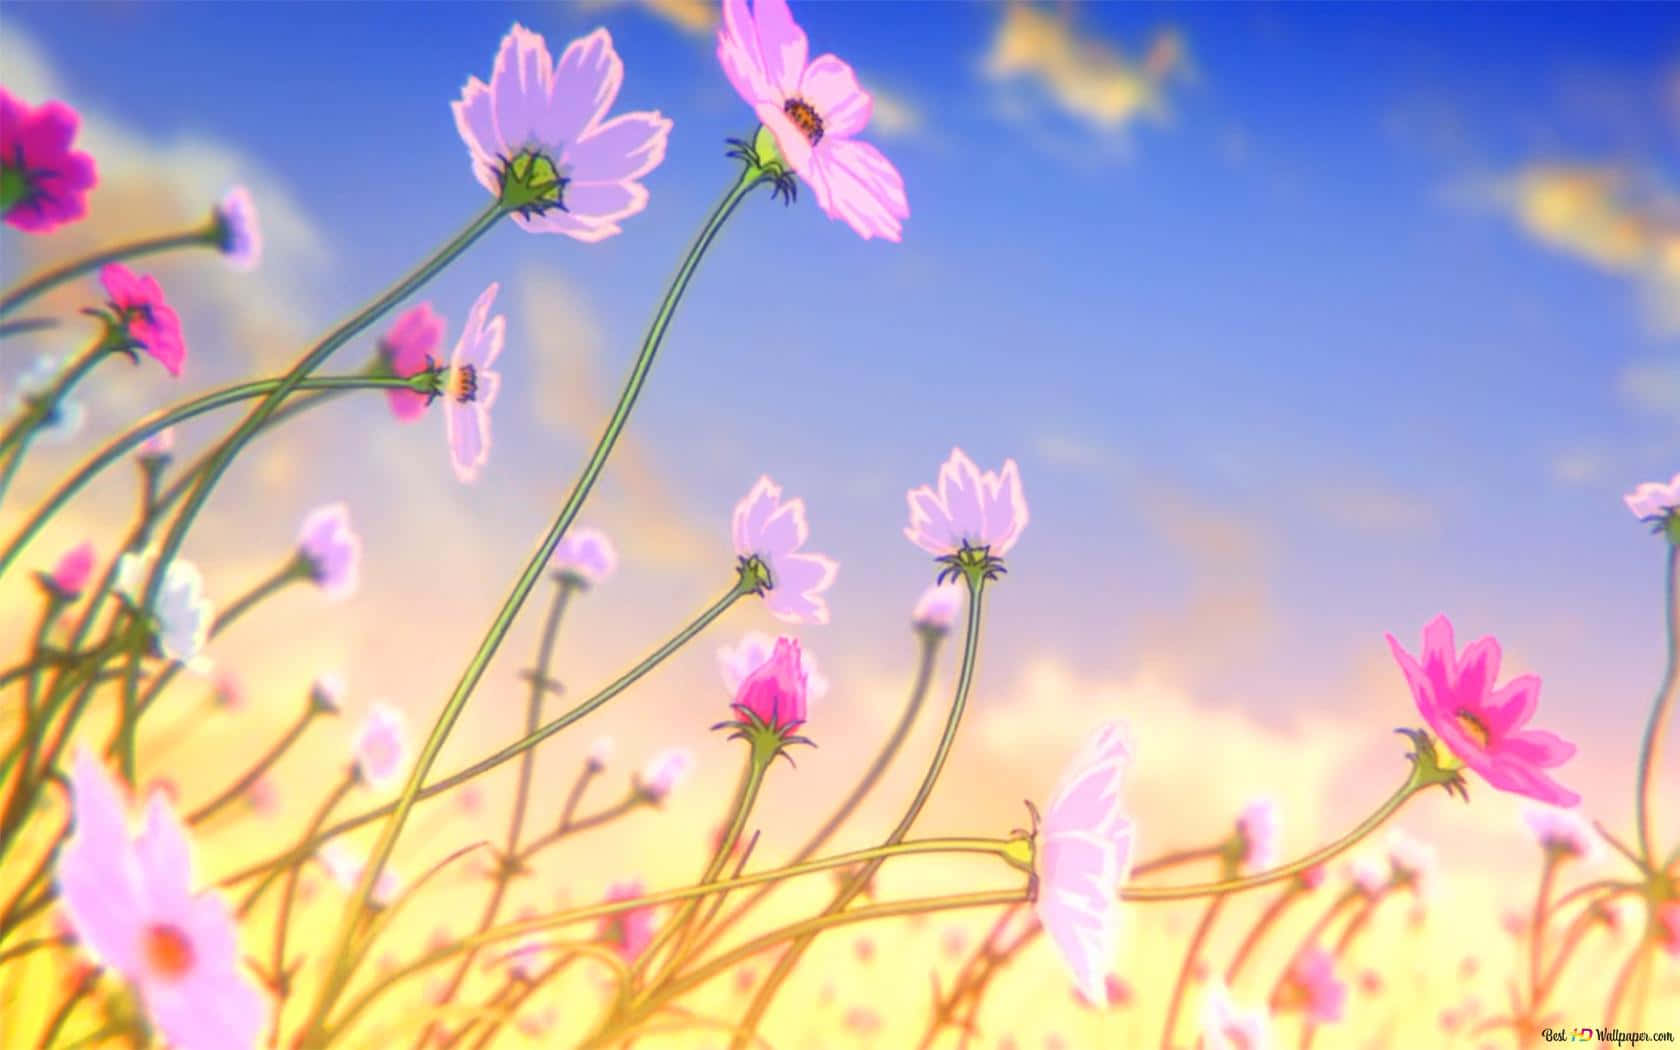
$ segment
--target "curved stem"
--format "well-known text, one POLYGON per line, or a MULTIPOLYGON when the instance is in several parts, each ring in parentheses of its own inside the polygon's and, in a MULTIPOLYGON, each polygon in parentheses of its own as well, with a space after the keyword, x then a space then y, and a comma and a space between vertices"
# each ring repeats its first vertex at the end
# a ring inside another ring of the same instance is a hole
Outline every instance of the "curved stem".
POLYGON ((1605 1017, 1607 1024, 1616 1024, 1619 1019, 1618 1015, 1637 969, 1643 966, 1655 942, 1647 939, 1642 939, 1633 949, 1616 977, 1606 1004, 1605 1017))
POLYGON ((1552 964, 1546 971, 1535 989, 1530 1002, 1529 1013, 1531 1017, 1537 1017, 1550 991, 1556 984, 1568 960, 1572 957, 1587 933, 1593 925, 1603 920, 1596 913, 1596 905, 1589 905, 1572 920, 1553 956, 1552 964))
POLYGON ((301 737, 320 710, 313 702, 306 706, 302 715, 294 723, 246 773, 219 794, 203 804, 186 817, 186 823, 190 826, 201 824, 234 800, 244 796, 257 782, 301 737))
POLYGON ((0 298, 0 316, 10 313, 19 306, 56 286, 107 264, 174 249, 199 245, 219 248, 219 231, 216 222, 211 222, 208 227, 202 226, 189 230, 142 239, 113 247, 48 269, 0 298))
POLYGON ((1236 979, 1243 967, 1267 932, 1274 926, 1291 904, 1301 896, 1301 888, 1292 885, 1279 894, 1266 908, 1240 944, 1225 972, 1224 979, 1226 986, 1234 991, 1236 979))
POLYGON ((1225 895, 1218 895, 1210 900, 1191 938, 1173 986, 1162 1034, 1161 1050, 1171 1050, 1178 1019, 1195 961, 1226 899, 1225 895))
POLYGON ((106 337, 103 333, 98 340, 63 371, 49 391, 33 402, 27 398, 25 402, 28 406, 17 420, 0 437, 0 501, 2 501, 39 427, 77 384, 102 360, 112 351, 106 337))
POLYGON ((1662 684, 1654 701, 1642 739, 1636 777, 1636 814, 1640 851, 1648 872, 1655 870, 1656 860, 1651 839, 1651 819, 1649 801, 1652 770, 1680 678, 1680 591, 1676 584, 1677 571, 1680 567, 1680 544, 1669 542, 1666 568, 1665 601, 1667 632, 1668 662, 1662 684))
MULTIPOLYGON (((276 993, 269 1044, 272 1049, 278 1045, 285 1003, 289 999, 290 977, 286 963, 286 944, 297 887, 304 863, 298 862, 288 869, 276 921, 270 974, 276 993)), ((312 818, 304 837, 308 838, 325 823, 332 811, 357 784, 357 777, 353 769, 326 798, 312 818)))
MULTIPOLYGON (((351 943, 351 916, 365 903, 431 768, 472 693, 537 580, 601 474, 639 396, 680 299, 706 251, 736 207, 764 177, 759 169, 749 165, 714 211, 690 249, 655 316, 622 394, 589 460, 562 509, 506 599, 445 704, 414 765, 395 810, 380 833, 351 904, 328 951, 331 978, 325 982, 307 1023, 300 1050, 313 1050, 312 1040, 361 954, 351 943)), ((166 543, 165 554, 174 553, 166 543)))
POLYGON ((1550 899, 1558 870, 1560 854, 1555 850, 1546 848, 1532 913, 1529 952, 1530 1001, 1537 1004, 1540 991, 1544 938, 1549 912, 1550 899))

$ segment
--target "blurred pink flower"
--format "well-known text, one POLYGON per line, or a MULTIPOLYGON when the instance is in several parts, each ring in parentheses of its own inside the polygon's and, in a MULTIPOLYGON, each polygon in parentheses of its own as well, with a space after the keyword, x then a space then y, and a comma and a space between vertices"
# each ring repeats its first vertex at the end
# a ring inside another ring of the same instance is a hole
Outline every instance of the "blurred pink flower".
POLYGON ((401 712, 382 704, 375 704, 359 729, 355 744, 355 758, 357 774, 365 784, 374 789, 381 789, 395 781, 407 760, 404 721, 401 712))
POLYGON ((873 939, 866 935, 861 935, 854 940, 854 953, 860 962, 867 965, 873 961, 875 954, 875 945, 873 939))
POLYGON ((734 985, 736 992, 743 995, 751 992, 756 983, 757 977, 755 970, 747 966, 743 966, 736 970, 734 985))
POLYGON ((1243 845, 1242 867, 1251 872, 1265 871, 1276 865, 1278 854, 1279 820, 1277 804, 1270 799, 1259 799, 1249 804, 1238 818, 1237 829, 1243 845))
POLYGON ((968 942, 968 932, 964 927, 957 925, 951 925, 944 928, 941 934, 940 945, 942 953, 948 958, 953 959, 959 958, 965 952, 968 942))
MULTIPOLYGON (((598 936, 607 941, 626 962, 633 962, 651 943, 654 933, 653 908, 641 907, 603 917, 600 924, 598 936)), ((615 883, 609 888, 604 899, 608 902, 633 900, 645 896, 645 889, 640 879, 615 883)))
POLYGON ((782 733, 791 733, 804 723, 807 717, 806 682, 801 664, 799 643, 793 639, 784 637, 777 640, 771 657, 742 681, 731 706, 738 721, 763 725, 782 733))
POLYGON ((1667 900, 1657 908, 1656 919, 1660 941, 1664 949, 1670 955, 1680 959, 1680 900, 1667 900))
POLYGON ((254 1047, 266 1025, 268 1005, 256 988, 241 972, 237 927, 224 900, 214 892, 194 893, 192 846, 178 817, 162 795, 151 796, 141 834, 131 838, 125 804, 118 784, 91 754, 82 749, 76 756, 70 783, 75 832, 55 862, 59 897, 81 948, 135 985, 152 1024, 179 1050, 247 1050, 254 1047))
POLYGON ((1645 521, 1653 521, 1665 518, 1680 505, 1680 472, 1666 484, 1655 482, 1642 483, 1631 493, 1624 496, 1624 501, 1631 512, 1638 518, 1645 521))
POLYGON ((1527 915, 1517 909, 1508 909, 1502 913, 1500 920, 1502 928, 1510 935, 1515 938, 1522 938, 1527 935, 1529 923, 1527 915))
MULTIPOLYGON (((329 842, 317 852, 317 857, 335 883, 347 892, 353 891, 358 884, 365 867, 365 860, 355 859, 339 842, 329 842)), ((388 862, 376 879, 371 896, 371 903, 380 907, 388 906, 396 897, 400 889, 400 879, 388 862)))
POLYGON ((588 765, 598 771, 605 769, 611 758, 614 748, 614 739, 609 736, 603 736, 596 739, 591 745, 586 760, 588 765))
POLYGON ((867 1036, 879 1033, 884 1026, 881 1016, 873 1009, 863 1006, 853 1006, 845 1012, 843 1022, 846 1028, 859 1035, 867 1036))
MULTIPOLYGON (((763 632, 751 631, 746 634, 733 646, 722 646, 717 651, 718 667, 726 689, 732 695, 738 693, 745 680, 770 661, 777 641, 763 632)), ((799 654, 801 668, 806 680, 807 700, 817 701, 827 694, 830 683, 821 672, 814 654, 801 645, 799 654)))
POLYGON ((141 458, 158 458, 166 456, 172 453, 175 445, 175 429, 172 425, 158 430, 142 442, 136 454, 141 458))
POLYGON ((560 1012, 556 1006, 549 1004, 537 1010, 520 1014, 515 1025, 521 1033, 531 1039, 538 1039, 550 1032, 560 1023, 560 1012))
POLYGON ((100 280, 110 298, 109 304, 131 341, 155 359, 173 376, 180 376, 187 354, 179 316, 168 304, 157 281, 149 275, 138 276, 120 263, 109 263, 100 270, 100 280))
POLYGON ((1325 864, 1319 863, 1308 868, 1298 874, 1297 878, 1303 888, 1310 890, 1314 890, 1321 886, 1327 876, 1327 868, 1325 864))
POLYGON ((486 320, 500 285, 493 282, 481 294, 473 306, 453 353, 443 391, 446 432, 456 477, 464 483, 473 481, 487 460, 491 445, 490 412, 499 392, 501 375, 490 369, 502 351, 505 334, 505 319, 500 315, 486 320))
POLYGON ((941 631, 949 631, 962 605, 964 588, 953 582, 932 584, 923 592, 916 604, 912 618, 913 625, 920 628, 941 631))
POLYGON ((1553 780, 1543 771, 1563 764, 1576 754, 1576 746, 1550 732, 1523 728, 1536 711, 1541 683, 1538 675, 1521 675, 1496 689, 1501 653, 1498 641, 1488 636, 1469 644, 1461 656, 1457 654, 1451 621, 1440 615, 1426 625, 1419 659, 1406 652, 1392 635, 1385 636, 1427 723, 1450 751, 1495 787, 1553 805, 1575 806, 1581 797, 1553 780))
POLYGON ((622 231, 617 223, 644 210, 649 194, 640 181, 664 160, 671 122, 656 111, 638 111, 604 120, 619 92, 625 70, 605 28, 571 42, 557 62, 552 60, 543 37, 516 23, 501 43, 489 84, 470 76, 459 101, 452 103, 457 129, 469 151, 475 177, 493 195, 502 198, 505 179, 531 186, 545 181, 554 183, 552 195, 513 215, 514 221, 528 232, 564 234, 582 242, 598 242, 622 231))
POLYGON ((839 565, 824 555, 801 552, 809 536, 803 499, 782 500, 782 489, 763 475, 733 511, 732 534, 735 553, 743 560, 757 557, 768 571, 770 583, 765 605, 773 615, 784 622, 827 624, 830 612, 822 595, 833 584, 839 565))
POLYGON ((146 795, 161 794, 171 806, 178 805, 180 796, 178 785, 173 779, 166 777, 157 777, 148 782, 146 795))
POLYGON ((73 548, 60 558, 48 580, 57 595, 66 600, 73 600, 82 594, 95 563, 95 550, 91 542, 84 541, 73 548))
POLYGON ((1080 989, 1074 988, 1073 995, 1075 1003, 1082 1008, 1088 1010, 1103 1007, 1112 1009, 1127 1005, 1132 1001, 1133 993, 1131 986, 1116 974, 1110 973, 1104 978, 1104 998, 1100 1002, 1088 999, 1080 989))
POLYGON ((1243 1009, 1235 1003, 1223 981, 1216 981, 1209 985, 1204 994, 1200 1019, 1203 1050, 1268 1050, 1271 1044, 1269 1012, 1262 1007, 1243 1009))
POLYGON ((1376 969, 1366 968, 1357 976, 1360 989, 1368 995, 1378 995, 1383 990, 1384 984, 1381 974, 1376 969))
POLYGON ((1369 853, 1359 855, 1350 860, 1346 868, 1348 877, 1358 891, 1368 897, 1374 896, 1387 887, 1391 876, 1391 867, 1380 858, 1369 853))
POLYGON ((211 685, 211 701, 216 708, 230 712, 240 711, 245 707, 246 697, 241 679, 234 672, 224 669, 214 673, 211 685))
POLYGON ((1118 950, 1120 915, 1117 888, 1127 880, 1133 858, 1135 830, 1121 800, 1121 784, 1132 754, 1128 731, 1120 723, 1101 724, 1067 768, 1038 830, 1036 912, 1078 987, 1092 1003, 1104 995, 1104 978, 1118 950))
POLYGON ((640 775, 639 781, 642 792, 654 802, 662 802, 692 772, 695 762, 693 753, 683 748, 671 748, 659 753, 649 762, 640 775))
POLYGON ((1602 855, 1603 849, 1599 838, 1591 826, 1577 809, 1567 809, 1548 806, 1532 806, 1526 806, 1523 812, 1524 819, 1545 851, 1594 862, 1602 855))
POLYGON ((79 114, 61 101, 50 101, 32 109, 0 87, 0 204, 4 222, 27 233, 44 234, 87 215, 87 194, 97 182, 96 166, 88 154, 70 149, 79 125, 79 114))
POLYGON ((457 796, 457 803, 463 812, 469 815, 476 815, 482 812, 484 804, 484 795, 482 787, 476 784, 470 783, 463 786, 457 796))
POLYGON ((616 549, 608 536, 598 528, 569 529, 557 546, 550 561, 550 567, 561 575, 590 586, 601 583, 615 571, 618 560, 616 549))
POLYGON ((1028 506, 1023 494, 1017 463, 1012 459, 1006 460, 1000 473, 982 472, 960 448, 954 448, 939 472, 936 490, 924 485, 907 493, 910 521, 904 535, 915 545, 936 556, 951 556, 963 548, 986 549, 993 558, 1002 558, 1014 546, 1029 520, 1028 506))
POLYGON ((807 35, 793 20, 785 0, 757 0, 750 11, 747 0, 724 0, 716 54, 731 84, 774 137, 777 148, 789 166, 809 184, 820 208, 832 219, 841 219, 864 239, 879 237, 898 243, 909 208, 901 175, 877 148, 854 138, 865 129, 874 108, 871 96, 859 86, 851 67, 830 53, 809 62, 807 35))
POLYGON ((221 237, 219 247, 230 266, 237 270, 249 272, 260 264, 263 242, 257 210, 247 189, 240 185, 230 188, 214 210, 221 237))
POLYGON ((1409 886, 1420 901, 1429 901, 1433 896, 1437 879, 1438 859, 1436 849, 1396 829, 1390 829, 1386 837, 1387 852, 1394 880, 1398 883, 1409 886))
POLYGON ((1314 1024, 1325 1024, 1341 1021, 1344 1012, 1348 990, 1346 984, 1335 976, 1335 959, 1327 949, 1314 945, 1301 953, 1291 966, 1286 998, 1289 1005, 1303 1010, 1314 1024))
MULTIPOLYGON (((430 302, 423 302, 402 313, 378 344, 380 354, 392 375, 401 378, 413 377, 433 365, 433 357, 443 340, 446 326, 444 318, 434 312, 430 302)), ((390 411, 400 422, 410 422, 423 415, 428 404, 427 396, 411 390, 386 390, 390 411)))
POLYGON ((1054 1032, 1047 1035, 1044 1040, 1044 1046, 1045 1050, 1069 1050, 1069 1043, 1065 1036, 1054 1032))
POLYGON ((252 783, 245 793, 245 801, 258 816, 271 817, 279 811, 280 801, 278 789, 274 780, 268 776, 262 776, 252 783))
POLYGON ((312 579, 322 590, 328 601, 342 601, 353 595, 358 586, 362 539, 352 529, 348 507, 342 502, 315 509, 305 519, 299 533, 298 553, 306 563, 312 579))

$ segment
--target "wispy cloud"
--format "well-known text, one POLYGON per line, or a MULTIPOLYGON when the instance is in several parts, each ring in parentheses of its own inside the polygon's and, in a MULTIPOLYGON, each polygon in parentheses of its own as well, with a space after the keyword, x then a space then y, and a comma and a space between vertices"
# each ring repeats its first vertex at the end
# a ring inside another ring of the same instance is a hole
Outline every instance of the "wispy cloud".
POLYGON ((1573 449, 1558 453, 1550 462, 1550 473, 1554 479, 1565 484, 1578 485, 1588 484, 1600 479, 1604 474, 1604 457, 1594 451, 1583 449, 1573 449))
POLYGON ((1435 528, 1439 521, 1436 509, 1420 497, 1376 484, 1363 483, 1318 488, 1311 496, 1330 519, 1348 528, 1367 533, 1385 534, 1426 532, 1435 528))
POLYGON ((1091 470, 1110 465, 1114 460, 1113 454, 1108 448, 1081 438, 1059 433, 1046 433, 1034 439, 1033 447, 1038 456, 1050 465, 1058 467, 1091 470))
POLYGON ((1668 416, 1680 422, 1680 361, 1671 359, 1664 361, 1643 361, 1632 364, 1623 369, 1618 378, 1618 388, 1623 397, 1638 409, 1655 414, 1668 416))

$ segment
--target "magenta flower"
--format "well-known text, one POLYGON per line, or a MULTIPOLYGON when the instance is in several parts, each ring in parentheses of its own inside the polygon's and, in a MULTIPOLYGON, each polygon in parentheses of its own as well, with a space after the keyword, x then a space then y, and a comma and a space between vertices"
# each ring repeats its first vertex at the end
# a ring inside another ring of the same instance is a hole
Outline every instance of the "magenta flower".
MULTIPOLYGON (((400 315, 378 345, 379 353, 393 376, 400 378, 410 378, 433 366, 433 357, 444 337, 446 327, 444 319, 433 311, 430 302, 423 302, 400 315)), ((411 390, 392 389, 385 392, 392 413, 400 422, 410 422, 422 416, 430 400, 425 395, 411 390)))
POLYGON ((809 533, 803 499, 782 500, 782 488, 763 475, 733 511, 732 532, 735 552, 745 563, 756 558, 768 573, 766 606, 773 615, 785 622, 827 624, 830 612, 822 594, 835 582, 839 564, 824 555, 801 552, 809 533))
POLYGON ((62 556, 47 580, 54 593, 63 600, 70 601, 80 596, 85 588, 95 563, 95 551, 91 542, 84 541, 62 556))
POLYGON ((352 529, 347 506, 341 502, 318 508, 306 517, 299 533, 298 554, 311 580, 319 586, 330 601, 341 601, 353 595, 358 585, 362 540, 352 529))
POLYGON ((877 148, 857 139, 872 115, 873 99, 859 86, 851 67, 831 53, 808 62, 807 34, 794 22, 785 0, 758 0, 749 11, 748 0, 724 0, 716 54, 730 82, 773 137, 780 156, 811 188, 821 209, 832 219, 842 220, 864 239, 879 237, 898 243, 909 209, 902 176, 877 148))
POLYGON ((992 558, 1003 558, 1016 543, 1029 520, 1028 506, 1023 495, 1018 466, 1013 459, 1006 460, 1001 473, 982 472, 960 448, 954 448, 938 473, 937 492, 925 485, 908 492, 910 522, 904 533, 913 544, 938 557, 950 557, 965 549, 987 551, 992 558))
POLYGON ((163 795, 152 794, 139 837, 130 836, 126 807, 118 784, 91 754, 81 749, 75 758, 70 785, 75 832, 55 861, 59 896, 79 947, 133 984, 152 1024, 178 1050, 250 1050, 267 1026, 267 1001, 241 972, 237 927, 224 900, 213 892, 194 893, 192 848, 181 822, 163 795))
POLYGON ((149 275, 139 276, 118 263, 109 263, 100 270, 100 280, 110 298, 109 305, 129 344, 143 349, 175 377, 180 376, 187 354, 179 316, 167 303, 158 282, 149 275))
POLYGON ((740 722, 765 726, 781 734, 791 733, 807 720, 807 680, 802 665, 800 646, 796 639, 783 637, 777 639, 771 656, 741 682, 731 706, 740 722))
MULTIPOLYGON (((761 632, 747 632, 735 646, 720 647, 717 652, 718 666, 726 689, 732 696, 739 693, 744 683, 751 675, 769 662, 777 644, 776 640, 761 632)), ((800 666, 806 682, 806 697, 812 701, 819 701, 828 693, 829 681, 820 671, 816 657, 809 649, 799 646, 800 666)))
POLYGON ((513 220, 530 233, 560 233, 591 244, 621 232, 619 222, 644 210, 649 193, 639 181, 663 161, 671 122, 656 111, 631 112, 605 120, 623 80, 623 65, 605 28, 571 42, 557 63, 552 60, 543 37, 515 24, 503 40, 488 85, 470 76, 459 101, 451 104, 458 131, 468 148, 477 181, 506 204, 518 206, 513 220))
POLYGON ((406 760, 404 721, 401 713, 388 706, 375 704, 358 732, 355 745, 355 759, 357 774, 368 786, 378 789, 390 784, 398 777, 406 760))
POLYGON ((1522 675, 1495 689, 1502 651, 1497 640, 1488 636, 1468 645, 1461 656, 1456 653, 1452 623, 1443 615, 1426 624, 1422 650, 1416 660, 1390 635, 1385 637, 1412 690, 1417 706, 1430 727, 1452 753, 1496 788, 1523 795, 1551 805, 1575 806, 1581 797, 1550 778, 1543 770, 1560 766, 1574 756, 1577 746, 1549 732, 1523 728, 1536 711, 1541 683, 1538 675, 1522 675))
POLYGON ((1128 732, 1119 722, 1100 725, 1068 768, 1038 830, 1036 912, 1081 993, 1093 1003, 1102 1000, 1105 980, 1118 948, 1120 917, 1117 889, 1130 875, 1136 830, 1121 801, 1121 784, 1133 753, 1128 732))
POLYGON ((257 211, 248 191, 244 186, 234 186, 224 196, 215 209, 214 214, 219 236, 218 246, 230 266, 239 271, 252 271, 260 264, 263 242, 257 211))
POLYGON ((952 581, 930 585, 918 599, 912 618, 913 625, 919 628, 942 632, 949 630, 962 606, 963 589, 952 581))
POLYGON ((1669 483, 1649 482, 1641 484, 1631 493, 1624 496, 1624 502, 1636 517, 1644 521, 1660 521, 1680 507, 1680 474, 1676 474, 1669 483))
POLYGON ((1238 819, 1237 830, 1243 849, 1241 864, 1247 871, 1256 872, 1268 870, 1277 863, 1280 829, 1276 803, 1269 799, 1259 799, 1248 805, 1238 819))
POLYGON ((1321 946, 1315 945, 1301 952, 1292 965, 1284 992, 1284 1005, 1301 1009, 1314 1024, 1338 1023, 1343 1017, 1348 993, 1347 985, 1334 975, 1335 960, 1331 953, 1321 946))
MULTIPOLYGON (((655 928, 652 908, 645 906, 602 917, 597 936, 609 943, 626 962, 633 962, 651 943, 655 928)), ((612 884, 606 893, 605 902, 634 900, 645 895, 645 890, 641 880, 631 880, 612 884)))
POLYGON ((651 802, 658 803, 664 801, 677 786, 692 772, 695 762, 692 752, 679 748, 672 748, 659 753, 646 765, 639 778, 639 785, 642 792, 651 802))
POLYGON ((1204 1050, 1268 1050, 1271 1045, 1269 1012, 1262 1007, 1244 1009, 1235 1004, 1224 982, 1216 980, 1207 989, 1204 995, 1200 1024, 1204 1050))
POLYGON ((1536 837, 1543 850, 1552 854, 1591 861, 1596 860, 1602 853, 1602 846, 1594 830, 1577 809, 1566 809, 1547 806, 1527 806, 1523 813, 1524 820, 1536 837))
POLYGON ((0 87, 0 213, 6 223, 26 232, 40 234, 83 218, 87 213, 86 193, 98 182, 94 162, 88 154, 70 149, 79 125, 79 114, 63 102, 50 101, 32 109, 0 87))
POLYGON ((488 458, 491 443, 490 410, 500 389, 500 375, 490 369, 502 351, 505 333, 505 319, 499 315, 486 321, 500 284, 492 282, 477 299, 454 350, 444 388, 446 432, 456 477, 464 483, 473 481, 488 458))
POLYGON ((618 561, 616 549, 608 536, 599 529, 583 528, 568 531, 557 546, 550 561, 550 568, 577 583, 593 586, 603 581, 615 571, 618 561))

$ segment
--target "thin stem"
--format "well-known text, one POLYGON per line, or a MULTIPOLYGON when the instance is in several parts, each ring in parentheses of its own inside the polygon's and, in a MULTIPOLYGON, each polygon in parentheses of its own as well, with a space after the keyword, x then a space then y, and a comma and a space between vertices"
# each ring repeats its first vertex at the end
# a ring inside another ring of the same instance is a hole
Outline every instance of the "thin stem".
POLYGON ((1648 938, 1642 940, 1634 947, 1616 977, 1606 1004, 1605 1017, 1607 1024, 1613 1024, 1620 1020, 1619 1013, 1636 970, 1643 965, 1655 943, 1648 938))
POLYGON ((1211 898, 1192 935, 1174 984, 1162 1033, 1161 1050, 1171 1050, 1178 1019, 1195 961, 1227 898, 1222 895, 1211 898))
POLYGON ((1552 892, 1559 866, 1560 853, 1554 849, 1546 848, 1532 915, 1529 953, 1530 1001, 1537 1003, 1540 992, 1544 938, 1552 892))
POLYGON ((83 999, 91 992, 101 973, 100 969, 89 969, 80 979, 72 992, 53 1014, 43 1032, 40 1045, 43 1049, 54 1046, 60 1032, 76 1006, 83 999))
POLYGON ((1294 952, 1289 955, 1284 967, 1272 988, 1268 1001, 1275 1009, 1282 990, 1291 978, 1296 964, 1308 950, 1320 941, 1324 933, 1349 905, 1363 899, 1364 895, 1358 890, 1349 890, 1340 895, 1310 928, 1302 938, 1294 952))
POLYGON ((309 725, 321 711, 312 701, 307 704, 303 713, 277 742, 242 776, 218 795, 203 804, 187 816, 186 823, 190 826, 201 824, 234 800, 244 796, 302 736, 309 725))
POLYGON ((1680 544, 1669 542, 1665 577, 1665 601, 1667 632, 1668 661, 1662 684, 1654 701, 1642 739, 1636 777, 1636 813, 1640 850, 1648 872, 1655 870, 1656 860, 1651 836, 1650 789, 1652 773, 1662 736, 1680 678, 1680 590, 1677 586, 1677 572, 1680 568, 1680 544))
MULTIPOLYGON (((277 992, 269 1044, 271 1048, 278 1045, 284 1007, 289 998, 290 988, 290 977, 286 963, 286 944, 297 887, 303 867, 302 862, 291 865, 288 869, 277 916, 269 975, 277 992)), ((317 810, 305 834, 306 840, 325 823, 332 811, 359 782, 353 768, 351 772, 342 779, 317 810)))
POLYGON ((1267 906, 1239 946, 1225 971, 1224 980, 1227 988, 1235 989, 1236 979, 1266 933, 1272 929, 1290 905, 1303 895, 1299 885, 1292 885, 1280 893, 1267 906))
POLYGON ((116 246, 48 269, 0 298, 0 316, 10 313, 19 306, 56 286, 107 264, 179 248, 199 245, 219 247, 218 226, 214 221, 207 226, 143 239, 116 246))
POLYGON ((3 498, 40 426, 79 382, 112 351, 106 336, 102 334, 94 344, 64 370, 50 389, 37 400, 26 400, 27 407, 18 419, 0 437, 0 502, 3 498))
POLYGON ((1587 932, 1597 923, 1603 921, 1596 913, 1596 905, 1590 905, 1572 919, 1553 957, 1552 965, 1546 970, 1531 999, 1529 1013, 1537 1017, 1551 989, 1556 985, 1565 965, 1578 949, 1587 932))

